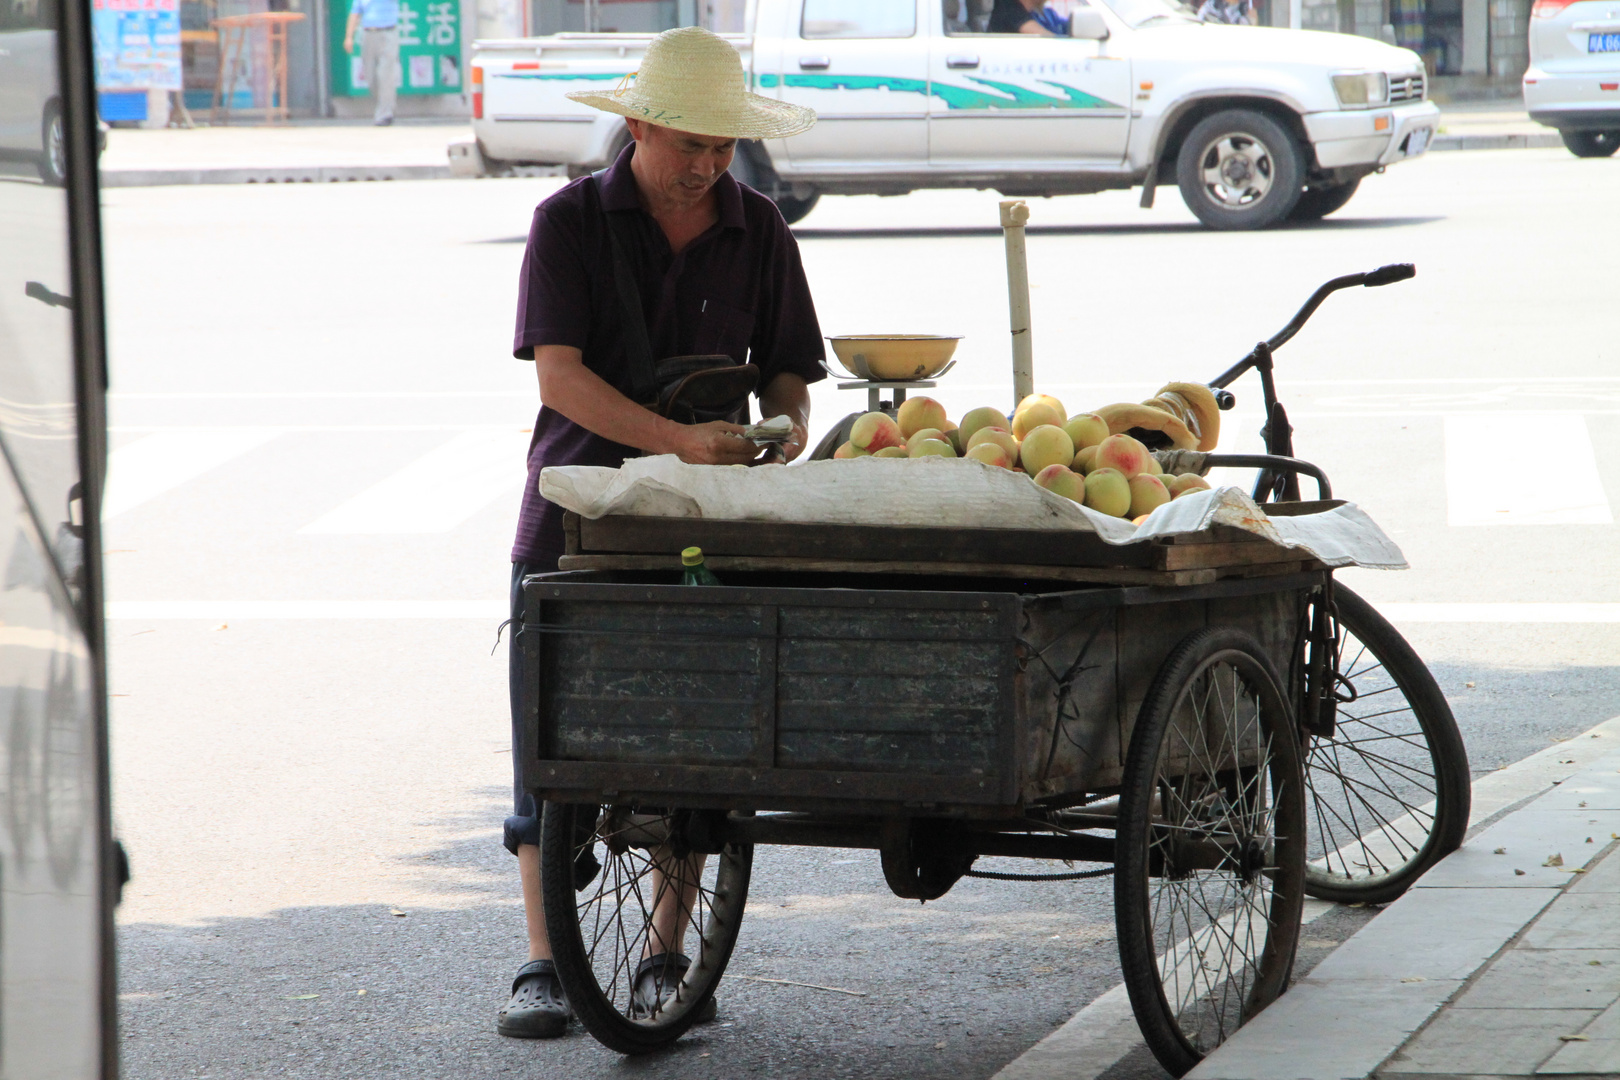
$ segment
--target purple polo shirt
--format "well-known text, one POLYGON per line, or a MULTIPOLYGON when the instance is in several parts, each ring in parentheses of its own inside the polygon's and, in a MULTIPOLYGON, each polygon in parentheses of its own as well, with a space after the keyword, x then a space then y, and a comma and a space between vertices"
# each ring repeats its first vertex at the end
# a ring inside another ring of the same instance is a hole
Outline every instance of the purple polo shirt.
MULTIPOLYGON (((720 220, 676 256, 655 220, 642 209, 631 166, 633 143, 606 172, 600 191, 590 176, 570 183, 537 206, 521 270, 514 356, 530 361, 537 345, 562 345, 581 349, 586 367, 623 392, 629 388, 628 364, 605 212, 625 213, 635 240, 627 254, 636 277, 654 360, 672 356, 723 353, 761 368, 761 390, 777 375, 788 371, 811 383, 825 377, 822 337, 795 240, 773 202, 725 174, 715 184, 720 220)), ((528 453, 528 476, 511 560, 554 566, 564 550, 561 509, 538 494, 539 471, 553 465, 617 466, 640 451, 598 436, 542 403, 528 453)))

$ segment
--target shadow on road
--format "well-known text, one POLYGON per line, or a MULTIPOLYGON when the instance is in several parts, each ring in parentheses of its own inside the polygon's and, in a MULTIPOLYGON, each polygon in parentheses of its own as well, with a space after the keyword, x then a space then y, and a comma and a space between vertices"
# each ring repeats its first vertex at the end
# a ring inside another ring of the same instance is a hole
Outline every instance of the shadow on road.
MULTIPOLYGON (((821 228, 800 226, 792 229, 795 238, 803 240, 946 238, 1000 238, 1003 231, 999 227, 977 226, 821 228)), ((1211 231, 1196 222, 1139 224, 1088 224, 1028 226, 1026 230, 1029 235, 1069 236, 1086 235, 1178 235, 1206 233, 1212 236, 1223 235, 1211 231)), ((1446 220, 1443 215, 1330 219, 1289 227, 1314 231, 1334 231, 1418 226, 1446 220)), ((525 244, 528 236, 512 236, 472 242, 479 244, 525 244)))
MULTIPOLYGON (((964 238, 1000 238, 1003 232, 999 227, 967 227, 824 228, 797 227, 792 230, 797 239, 964 238)), ((1207 233, 1218 235, 1195 222, 1171 223, 1026 226, 1028 235, 1074 236, 1079 235, 1177 235, 1207 233)), ((1444 220, 1444 216, 1412 216, 1334 220, 1330 219, 1290 227, 1296 229, 1327 230, 1401 227, 1426 224, 1444 220)))
POLYGON ((201 1074, 225 1078, 377 1078, 554 1077, 560 1080, 765 1076, 784 1079, 970 1080, 989 1077, 1118 980, 1109 880, 1022 885, 968 880, 926 907, 890 895, 873 852, 776 848, 760 851, 738 948, 720 992, 720 1017, 665 1052, 629 1061, 601 1047, 577 1026, 560 1041, 522 1042, 495 1035, 494 1019, 524 953, 513 860, 499 845, 498 821, 462 831, 460 819, 443 823, 456 842, 400 857, 399 890, 421 896, 421 881, 438 881, 439 902, 292 907, 251 918, 219 917, 198 925, 132 924, 119 928, 123 1074, 129 1080, 159 1080, 201 1074), (450 890, 427 867, 454 867, 459 888, 450 890), (857 990, 862 996, 759 980, 786 980, 857 990))

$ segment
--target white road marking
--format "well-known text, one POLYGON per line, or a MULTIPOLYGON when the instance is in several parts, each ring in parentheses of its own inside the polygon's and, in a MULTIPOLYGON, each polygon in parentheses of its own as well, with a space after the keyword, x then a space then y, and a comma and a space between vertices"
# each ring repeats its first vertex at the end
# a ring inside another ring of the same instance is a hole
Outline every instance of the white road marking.
POLYGON ((1502 624, 1531 623, 1620 623, 1620 603, 1381 603, 1374 606, 1392 623, 1481 623, 1502 624))
POLYGON ((530 434, 510 428, 466 431, 299 530, 302 534, 427 534, 448 532, 496 500, 520 490, 526 478, 525 458, 530 434))
POLYGON ((499 599, 484 601, 262 601, 111 601, 106 606, 107 619, 141 621, 198 620, 216 622, 269 619, 367 619, 459 619, 502 620, 509 614, 506 603, 499 599))
POLYGON ((102 509, 103 520, 112 518, 263 445, 284 432, 283 428, 179 428, 152 433, 109 454, 108 479, 102 509))
POLYGON ((1456 526, 1587 524, 1614 524, 1584 416, 1572 414, 1502 413, 1487 415, 1449 415, 1444 418, 1448 525, 1456 526), (1525 452, 1518 433, 1545 431, 1548 449, 1545 453, 1525 452))

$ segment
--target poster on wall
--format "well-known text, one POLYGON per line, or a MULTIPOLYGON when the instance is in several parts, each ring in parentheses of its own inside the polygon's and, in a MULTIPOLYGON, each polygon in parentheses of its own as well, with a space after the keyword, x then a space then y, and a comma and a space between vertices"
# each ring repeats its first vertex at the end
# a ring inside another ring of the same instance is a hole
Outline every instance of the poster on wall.
POLYGON ((182 87, 179 0, 94 0, 92 20, 97 88, 102 91, 150 89, 178 90, 182 87))
MULTIPOLYGON (((461 13, 459 0, 400 0, 398 29, 401 67, 399 93, 421 95, 461 93, 463 84, 461 65, 461 13)), ((364 79, 361 57, 344 52, 342 45, 350 6, 347 0, 329 0, 332 70, 332 93, 339 96, 362 96, 370 93, 364 79)))

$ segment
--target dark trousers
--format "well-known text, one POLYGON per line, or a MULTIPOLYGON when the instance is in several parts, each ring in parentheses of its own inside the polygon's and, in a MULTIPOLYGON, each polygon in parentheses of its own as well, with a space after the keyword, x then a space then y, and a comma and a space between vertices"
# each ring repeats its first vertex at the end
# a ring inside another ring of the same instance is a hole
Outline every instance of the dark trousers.
POLYGON ((522 789, 519 754, 522 718, 520 706, 521 664, 518 637, 523 618, 523 596, 521 586, 523 578, 529 574, 545 572, 547 568, 533 563, 517 562, 512 565, 509 598, 509 613, 512 621, 509 627, 509 691, 512 728, 512 762, 514 773, 514 814, 504 821, 503 845, 516 856, 519 845, 539 845, 539 809, 533 797, 522 789))

